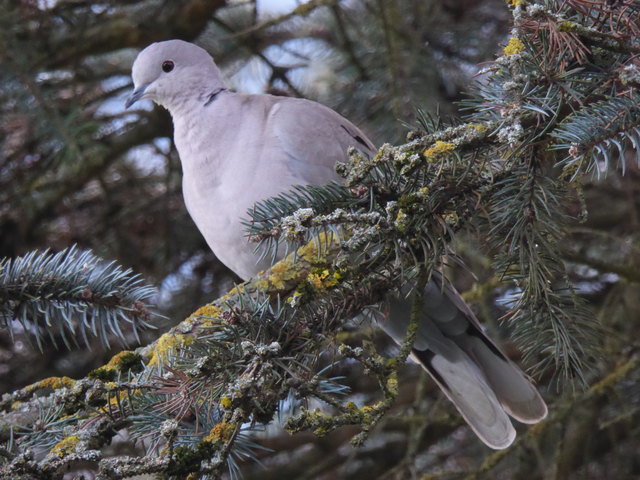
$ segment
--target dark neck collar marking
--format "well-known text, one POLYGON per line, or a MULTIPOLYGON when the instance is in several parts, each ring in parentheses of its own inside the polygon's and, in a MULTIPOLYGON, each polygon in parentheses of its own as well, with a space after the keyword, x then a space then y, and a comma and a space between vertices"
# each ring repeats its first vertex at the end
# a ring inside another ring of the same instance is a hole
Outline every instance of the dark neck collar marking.
POLYGON ((209 96, 203 106, 207 106, 213 102, 217 96, 219 94, 222 92, 227 90, 228 89, 224 87, 220 87, 216 89, 209 95, 209 96))

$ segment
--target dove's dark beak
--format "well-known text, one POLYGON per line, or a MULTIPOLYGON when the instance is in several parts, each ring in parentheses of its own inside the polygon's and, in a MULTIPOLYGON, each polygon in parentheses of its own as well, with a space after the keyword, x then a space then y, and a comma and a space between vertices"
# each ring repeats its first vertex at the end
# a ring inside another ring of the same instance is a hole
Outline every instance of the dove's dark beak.
POLYGON ((145 85, 142 85, 136 89, 134 91, 129 97, 126 101, 125 106, 127 109, 132 105, 143 97, 148 86, 148 84, 143 84, 145 85))

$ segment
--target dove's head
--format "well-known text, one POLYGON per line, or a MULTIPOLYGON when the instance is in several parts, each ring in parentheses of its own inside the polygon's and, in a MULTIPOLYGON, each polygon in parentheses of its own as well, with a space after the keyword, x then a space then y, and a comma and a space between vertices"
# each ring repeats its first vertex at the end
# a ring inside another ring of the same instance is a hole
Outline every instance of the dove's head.
POLYGON ((220 71, 207 51, 193 44, 180 40, 170 40, 151 44, 139 53, 132 67, 132 75, 134 86, 134 92, 126 101, 127 108, 137 101, 143 98, 148 98, 170 110, 183 104, 190 100, 205 99, 217 90, 224 89, 224 84, 220 71))

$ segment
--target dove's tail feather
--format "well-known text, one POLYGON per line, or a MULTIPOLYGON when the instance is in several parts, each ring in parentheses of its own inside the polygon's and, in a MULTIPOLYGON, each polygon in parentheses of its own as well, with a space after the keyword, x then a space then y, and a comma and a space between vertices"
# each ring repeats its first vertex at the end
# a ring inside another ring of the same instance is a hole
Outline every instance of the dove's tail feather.
POLYGON ((411 357, 424 367, 456 408, 471 428, 482 441, 491 448, 500 449, 508 447, 514 440, 516 433, 509 419, 492 390, 473 361, 461 351, 458 352, 459 356, 453 359, 449 359, 443 356, 435 354, 429 350, 414 350, 411 357))
POLYGON ((462 348, 454 342, 449 343, 449 350, 446 355, 437 354, 428 349, 424 350, 413 349, 412 356, 433 378, 480 439, 491 448, 500 449, 508 447, 513 441, 516 433, 507 414, 524 423, 536 423, 547 416, 547 406, 536 389, 519 368, 499 351, 495 351, 479 338, 471 336, 463 342, 468 344, 470 349, 462 348))
MULTIPOLYGON (((515 363, 511 361, 483 331, 473 313, 453 287, 442 282, 441 277, 435 275, 423 292, 423 312, 412 351, 412 358, 422 365, 452 402, 479 438, 492 448, 499 449, 508 447, 515 439, 515 431, 507 414, 524 423, 536 423, 547 416, 547 406, 535 387, 515 363)), ((401 342, 404 337, 409 320, 409 301, 392 301, 389 318, 382 323, 383 328, 394 340, 401 342)))
POLYGON ((463 340, 463 348, 478 366, 501 404, 508 414, 521 422, 530 424, 538 422, 546 417, 548 410, 546 405, 536 388, 517 365, 503 354, 483 332, 479 331, 474 334, 470 334, 463 340))

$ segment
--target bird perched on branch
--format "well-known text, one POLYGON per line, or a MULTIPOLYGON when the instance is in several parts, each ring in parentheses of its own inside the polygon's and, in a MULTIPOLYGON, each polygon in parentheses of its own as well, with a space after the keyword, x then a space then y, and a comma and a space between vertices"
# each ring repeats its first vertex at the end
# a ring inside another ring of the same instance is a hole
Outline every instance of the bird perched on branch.
MULTIPOLYGON (((245 280, 270 266, 269 259, 260 259, 247 239, 241 221, 256 203, 287 191, 297 185, 321 185, 340 180, 334 169, 336 162, 346 162, 348 148, 353 147, 368 155, 373 155, 376 149, 363 132, 336 112, 315 102, 295 98, 235 93, 228 88, 211 56, 202 48, 179 39, 151 44, 140 53, 133 65, 134 92, 126 102, 127 108, 141 98, 149 98, 169 111, 174 121, 174 138, 183 168, 183 193, 188 211, 213 252, 228 267, 245 280)), ((548 409, 536 389, 522 372, 484 333, 475 316, 454 288, 434 274, 423 294, 424 306, 412 355, 429 373, 482 441, 492 448, 505 448, 513 442, 515 431, 507 414, 524 423, 536 423, 546 416, 548 409)), ((409 323, 410 307, 408 301, 396 300, 391 303, 390 314, 382 323, 383 328, 397 343, 403 340, 409 323)))

